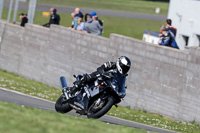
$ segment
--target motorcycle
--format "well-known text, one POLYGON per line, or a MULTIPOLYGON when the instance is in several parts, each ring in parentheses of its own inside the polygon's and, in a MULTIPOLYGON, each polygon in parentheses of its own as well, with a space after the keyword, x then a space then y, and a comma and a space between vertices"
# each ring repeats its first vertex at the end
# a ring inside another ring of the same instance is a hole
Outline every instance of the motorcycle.
MULTIPOLYGON (((81 87, 80 91, 77 92, 73 95, 70 94, 70 87, 67 86, 66 78, 64 77, 60 77, 60 81, 63 94, 60 96, 56 102, 55 106, 55 110, 58 112, 62 113, 66 113, 72 110, 73 109, 77 111, 75 112, 81 115, 87 115, 88 118, 92 118, 96 119, 101 117, 107 113, 111 108, 114 105, 116 105, 121 102, 121 100, 125 97, 126 93, 126 85, 125 87, 126 76, 125 76, 121 74, 116 70, 111 70, 101 75, 94 81, 94 83, 85 84, 81 87)), ((74 83, 74 85, 81 79, 83 75, 74 76, 76 80, 74 83)))

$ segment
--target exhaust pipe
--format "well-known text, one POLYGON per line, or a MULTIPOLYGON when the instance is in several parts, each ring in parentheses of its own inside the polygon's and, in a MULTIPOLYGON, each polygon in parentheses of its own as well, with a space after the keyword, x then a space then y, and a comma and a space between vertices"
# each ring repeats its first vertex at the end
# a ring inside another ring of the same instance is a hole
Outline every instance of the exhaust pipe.
POLYGON ((60 82, 62 90, 69 87, 67 85, 66 79, 63 75, 61 78, 60 76, 60 82))
POLYGON ((69 99, 69 96, 67 92, 68 87, 67 84, 66 79, 63 75, 61 78, 60 76, 60 82, 62 90, 62 91, 64 94, 67 100, 69 99))

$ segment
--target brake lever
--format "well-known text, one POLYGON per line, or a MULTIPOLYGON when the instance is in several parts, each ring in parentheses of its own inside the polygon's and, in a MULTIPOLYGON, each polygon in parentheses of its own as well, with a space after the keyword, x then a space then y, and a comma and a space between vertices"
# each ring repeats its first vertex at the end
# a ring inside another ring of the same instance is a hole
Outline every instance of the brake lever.
POLYGON ((76 78, 78 77, 74 74, 73 77, 76 78))

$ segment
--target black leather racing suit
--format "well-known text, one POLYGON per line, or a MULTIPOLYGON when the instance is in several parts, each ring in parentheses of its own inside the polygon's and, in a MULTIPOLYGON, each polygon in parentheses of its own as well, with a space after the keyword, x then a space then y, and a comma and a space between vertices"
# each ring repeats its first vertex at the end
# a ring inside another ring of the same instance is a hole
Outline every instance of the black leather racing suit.
POLYGON ((84 74, 83 78, 78 82, 74 84, 76 85, 70 89, 72 94, 73 94, 80 89, 80 87, 84 82, 84 84, 86 83, 90 83, 96 80, 101 74, 105 73, 110 70, 115 69, 116 69, 116 63, 114 62, 107 62, 105 63, 96 69, 98 70, 90 74, 84 74))
POLYGON ((85 82, 88 83, 93 81, 97 79, 98 76, 106 72, 107 71, 114 69, 116 69, 116 63, 114 62, 110 62, 110 61, 105 63, 96 69, 98 70, 90 74, 86 74, 86 77, 85 82))

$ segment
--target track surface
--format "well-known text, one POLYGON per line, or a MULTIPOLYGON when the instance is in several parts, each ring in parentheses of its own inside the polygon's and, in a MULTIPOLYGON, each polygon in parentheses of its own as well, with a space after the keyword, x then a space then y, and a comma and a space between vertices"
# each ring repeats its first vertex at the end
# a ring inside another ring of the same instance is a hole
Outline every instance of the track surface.
MULTIPOLYGON (((5 88, 0 88, 0 101, 11 103, 14 103, 18 105, 22 105, 30 107, 38 108, 39 109, 50 110, 55 111, 54 107, 55 103, 50 101, 35 97, 31 96, 18 92, 10 90, 4 89, 5 88)), ((107 123, 119 125, 123 125, 135 128, 144 129, 148 131, 151 131, 163 133, 176 133, 176 132, 150 126, 134 122, 126 120, 125 120, 118 118, 106 115, 98 119, 100 120, 107 123)), ((75 116, 79 116, 79 115, 72 111, 67 114, 69 114, 75 116)))
MULTIPOLYGON (((168 16, 156 15, 140 13, 128 12, 118 11, 102 10, 98 9, 98 10, 95 9, 96 13, 97 11, 98 16, 106 16, 115 17, 126 18, 143 19, 148 20, 165 21, 167 17, 168 16)), ((54 6, 58 11, 59 14, 59 12, 66 13, 70 13, 74 11, 74 8, 72 7, 56 6, 54 6)), ((38 11, 45 11, 49 12, 49 9, 53 6, 45 5, 37 4, 36 9, 38 11)), ((28 3, 26 3, 20 2, 19 7, 19 9, 26 10, 28 10, 28 3)), ((91 13, 89 12, 94 11, 94 9, 82 8, 81 7, 81 11, 85 14, 86 13, 91 13)), ((4 6, 5 8, 9 8, 9 2, 4 2, 4 6)))

